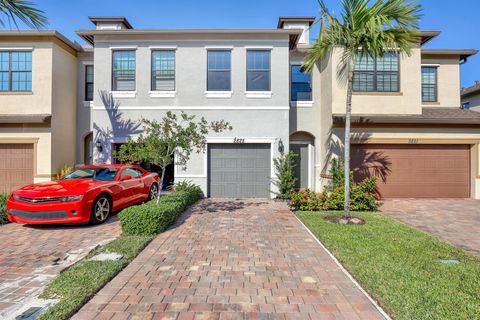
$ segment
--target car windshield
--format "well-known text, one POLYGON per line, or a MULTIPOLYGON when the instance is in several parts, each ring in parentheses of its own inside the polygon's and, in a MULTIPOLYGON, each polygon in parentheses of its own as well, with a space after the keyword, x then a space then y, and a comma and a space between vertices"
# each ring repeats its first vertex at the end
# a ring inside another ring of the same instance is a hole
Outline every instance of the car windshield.
POLYGON ((118 171, 118 168, 82 168, 77 170, 65 176, 63 179, 73 179, 86 178, 103 181, 113 181, 118 171))

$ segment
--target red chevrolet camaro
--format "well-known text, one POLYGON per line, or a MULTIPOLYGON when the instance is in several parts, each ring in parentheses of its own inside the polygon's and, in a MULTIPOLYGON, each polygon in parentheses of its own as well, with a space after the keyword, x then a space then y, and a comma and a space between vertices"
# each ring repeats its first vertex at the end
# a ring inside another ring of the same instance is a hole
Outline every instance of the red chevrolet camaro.
POLYGON ((8 218, 10 222, 32 224, 60 224, 101 223, 107 220, 110 214, 132 205, 153 199, 158 194, 158 174, 149 172, 138 166, 116 165, 92 165, 81 167, 59 180, 29 185, 13 192, 7 203, 8 218))

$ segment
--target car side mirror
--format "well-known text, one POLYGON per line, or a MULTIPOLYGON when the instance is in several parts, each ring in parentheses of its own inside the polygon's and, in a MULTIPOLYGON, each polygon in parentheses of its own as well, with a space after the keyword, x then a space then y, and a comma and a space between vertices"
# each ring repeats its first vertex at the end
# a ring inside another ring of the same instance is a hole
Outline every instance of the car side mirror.
POLYGON ((131 180, 132 178, 133 177, 129 175, 125 175, 121 177, 120 180, 121 181, 131 180))

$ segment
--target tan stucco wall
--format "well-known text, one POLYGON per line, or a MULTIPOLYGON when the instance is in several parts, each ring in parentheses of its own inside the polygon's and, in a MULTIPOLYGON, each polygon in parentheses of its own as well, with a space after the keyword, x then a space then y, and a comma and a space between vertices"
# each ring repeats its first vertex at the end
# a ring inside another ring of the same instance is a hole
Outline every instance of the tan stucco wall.
POLYGON ((423 55, 422 58, 422 65, 433 65, 437 66, 437 79, 438 99, 437 103, 425 103, 424 106, 445 107, 460 107, 460 66, 458 57, 447 57, 441 58, 423 55))
POLYGON ((65 163, 72 167, 75 163, 76 141, 76 125, 77 73, 77 62, 76 57, 56 44, 54 44, 53 51, 53 69, 52 112, 52 121, 51 125, 52 131, 52 173, 57 173, 65 163))
POLYGON ((35 151, 34 182, 50 181, 51 167, 51 132, 50 128, 46 127, 25 126, 19 125, 13 126, 0 126, 0 143, 30 143, 30 141, 36 141, 35 151))
MULTIPOLYGON (((414 48, 410 57, 403 55, 400 58, 400 93, 382 93, 381 95, 374 93, 370 93, 354 94, 352 101, 352 114, 421 114, 421 54, 419 48, 414 48)), ((341 58, 341 50, 337 48, 332 56, 333 75, 336 80, 333 82, 332 93, 332 109, 334 113, 345 113, 346 95, 346 83, 336 76, 337 72, 337 67, 341 58)))
POLYGON ((32 55, 32 93, 18 93, 0 92, 0 112, 3 114, 51 114, 52 94, 51 95, 52 83, 52 51, 53 43, 49 42, 0 42, 0 50, 3 48, 33 48, 32 55))

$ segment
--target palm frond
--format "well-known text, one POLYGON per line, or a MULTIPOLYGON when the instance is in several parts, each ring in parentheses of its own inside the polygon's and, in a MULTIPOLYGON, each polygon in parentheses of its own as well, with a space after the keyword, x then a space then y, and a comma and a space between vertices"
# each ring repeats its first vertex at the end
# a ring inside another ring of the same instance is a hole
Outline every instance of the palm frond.
POLYGON ((27 0, 0 0, 0 26, 5 28, 7 21, 9 24, 13 23, 18 30, 19 28, 18 22, 20 21, 24 23, 27 27, 34 29, 40 29, 45 27, 48 23, 48 18, 44 14, 44 12, 36 7, 35 3, 27 0))

